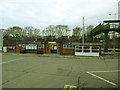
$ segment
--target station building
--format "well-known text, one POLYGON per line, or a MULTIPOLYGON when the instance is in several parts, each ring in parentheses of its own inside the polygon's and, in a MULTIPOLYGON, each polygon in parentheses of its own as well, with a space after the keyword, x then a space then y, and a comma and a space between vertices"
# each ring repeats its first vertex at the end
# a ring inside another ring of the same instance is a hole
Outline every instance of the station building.
POLYGON ((58 41, 17 41, 16 44, 16 52, 19 52, 23 50, 27 53, 37 53, 38 51, 42 51, 43 54, 52 53, 60 54, 60 55, 64 54, 62 55, 68 55, 66 54, 70 55, 74 55, 78 53, 79 52, 83 52, 81 53, 86 52, 96 52, 100 53, 101 49, 100 51, 102 44, 102 43, 95 41, 85 41, 84 44, 80 41, 60 41, 62 42, 58 41))

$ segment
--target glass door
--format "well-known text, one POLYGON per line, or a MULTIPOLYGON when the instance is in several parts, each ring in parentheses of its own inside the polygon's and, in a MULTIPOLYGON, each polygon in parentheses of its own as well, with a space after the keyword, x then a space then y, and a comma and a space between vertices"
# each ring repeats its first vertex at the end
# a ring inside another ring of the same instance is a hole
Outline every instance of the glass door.
POLYGON ((57 45, 52 45, 50 46, 51 52, 52 53, 57 53, 57 45))

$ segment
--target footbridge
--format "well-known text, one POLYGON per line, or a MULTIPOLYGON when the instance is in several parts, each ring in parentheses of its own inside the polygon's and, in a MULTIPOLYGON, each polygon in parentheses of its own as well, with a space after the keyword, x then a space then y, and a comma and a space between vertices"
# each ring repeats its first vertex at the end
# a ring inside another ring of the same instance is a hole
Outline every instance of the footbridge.
POLYGON ((105 33, 104 40, 105 41, 104 46, 104 52, 108 52, 108 32, 112 31, 116 31, 116 32, 120 33, 120 20, 107 20, 103 21, 103 23, 101 23, 94 28, 90 33, 91 38, 92 37, 97 35, 101 33, 105 33))

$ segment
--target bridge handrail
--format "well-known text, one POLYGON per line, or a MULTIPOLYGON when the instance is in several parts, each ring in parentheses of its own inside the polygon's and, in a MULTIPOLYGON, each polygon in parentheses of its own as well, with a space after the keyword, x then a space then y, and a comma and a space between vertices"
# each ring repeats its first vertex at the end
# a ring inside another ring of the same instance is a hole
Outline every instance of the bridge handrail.
POLYGON ((90 32, 91 34, 96 32, 97 31, 103 30, 103 24, 99 23, 101 24, 98 25, 90 32))
POLYGON ((110 28, 110 24, 107 24, 103 26, 103 30, 111 29, 110 28))

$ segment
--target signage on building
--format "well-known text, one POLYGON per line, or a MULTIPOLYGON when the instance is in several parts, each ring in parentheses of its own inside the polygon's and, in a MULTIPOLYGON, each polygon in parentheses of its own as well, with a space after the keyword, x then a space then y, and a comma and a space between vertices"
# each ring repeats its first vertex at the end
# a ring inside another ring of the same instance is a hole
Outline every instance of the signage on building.
POLYGON ((50 43, 57 43, 55 42, 47 42, 50 43))

